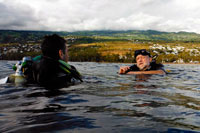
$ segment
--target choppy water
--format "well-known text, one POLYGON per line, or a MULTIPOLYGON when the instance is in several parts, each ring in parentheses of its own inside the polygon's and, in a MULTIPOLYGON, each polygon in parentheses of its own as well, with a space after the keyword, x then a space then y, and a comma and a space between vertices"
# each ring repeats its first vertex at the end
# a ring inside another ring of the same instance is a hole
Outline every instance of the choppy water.
MULTIPOLYGON (((79 71, 84 75, 84 82, 80 84, 75 85, 55 91, 50 91, 43 88, 31 85, 29 86, 16 86, 12 84, 6 84, 0 85, 0 132, 84 132, 156 132, 183 133, 191 131, 192 132, 200 132, 200 65, 165 65, 166 69, 172 70, 173 74, 163 76, 159 75, 146 76, 122 75, 117 74, 119 67, 126 64, 108 63, 101 63, 73 62, 72 65, 76 66, 79 71)), ((11 61, 0 61, 0 79, 14 72, 10 69, 15 62, 11 61)))

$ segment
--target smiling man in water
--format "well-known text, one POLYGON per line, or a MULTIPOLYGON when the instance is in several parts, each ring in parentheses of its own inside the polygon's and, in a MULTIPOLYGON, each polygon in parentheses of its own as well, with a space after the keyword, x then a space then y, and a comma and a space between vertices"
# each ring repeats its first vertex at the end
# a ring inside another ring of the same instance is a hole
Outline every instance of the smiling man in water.
POLYGON ((153 61, 151 56, 149 52, 144 49, 140 49, 142 50, 136 50, 134 54, 136 61, 136 65, 133 65, 129 67, 129 66, 120 67, 119 74, 165 74, 165 70, 162 68, 165 67, 161 64, 158 64, 153 61))

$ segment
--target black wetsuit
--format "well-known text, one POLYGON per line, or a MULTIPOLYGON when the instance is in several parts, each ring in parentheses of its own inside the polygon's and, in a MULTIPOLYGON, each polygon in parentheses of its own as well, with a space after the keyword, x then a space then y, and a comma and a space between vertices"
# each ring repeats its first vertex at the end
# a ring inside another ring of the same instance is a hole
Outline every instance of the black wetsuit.
MULTIPOLYGON (((33 64, 33 77, 35 82, 42 86, 44 86, 50 88, 54 88, 61 87, 69 85, 69 82, 70 84, 73 77, 73 75, 62 70, 59 66, 60 65, 59 62, 51 58, 47 57, 42 57, 40 61, 35 61, 33 64)), ((76 68, 72 66, 70 67, 75 70, 76 70, 76 68)))
MULTIPOLYGON (((144 70, 146 71, 157 70, 161 70, 165 71, 164 68, 165 67, 161 64, 158 64, 154 62, 151 62, 150 65, 149 69, 144 70)), ((133 64, 135 65, 130 66, 130 70, 129 68, 126 72, 127 73, 131 71, 140 71, 140 69, 136 66, 138 65, 133 64)))

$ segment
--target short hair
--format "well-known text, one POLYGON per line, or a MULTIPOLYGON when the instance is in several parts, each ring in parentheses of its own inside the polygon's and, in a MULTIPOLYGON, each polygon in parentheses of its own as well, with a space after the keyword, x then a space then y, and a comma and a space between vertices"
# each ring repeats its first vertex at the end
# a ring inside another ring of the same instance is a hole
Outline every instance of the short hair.
POLYGON ((66 43, 65 39, 61 37, 56 34, 52 34, 54 35, 49 35, 44 37, 44 40, 41 45, 42 54, 45 56, 52 57, 50 58, 57 59, 58 61, 59 57, 59 50, 63 50, 64 55, 65 54, 65 50, 66 48, 65 43, 66 43))

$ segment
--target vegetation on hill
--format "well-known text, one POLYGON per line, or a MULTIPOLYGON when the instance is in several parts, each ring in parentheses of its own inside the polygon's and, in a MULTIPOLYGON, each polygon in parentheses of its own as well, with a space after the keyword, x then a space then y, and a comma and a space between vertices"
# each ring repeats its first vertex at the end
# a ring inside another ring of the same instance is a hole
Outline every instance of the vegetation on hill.
POLYGON ((70 48, 69 52, 71 56, 71 60, 74 61, 91 61, 112 62, 126 62, 124 63, 131 62, 135 62, 134 55, 134 51, 138 49, 146 49, 151 52, 151 55, 154 56, 157 61, 157 62, 168 63, 196 63, 200 62, 200 44, 198 43, 185 43, 181 42, 171 43, 157 43, 151 42, 147 43, 143 42, 142 43, 136 42, 127 41, 127 42, 123 41, 123 42, 118 41, 116 42, 106 42, 96 43, 84 44, 74 45, 70 48), (92 58, 87 57, 89 52, 89 56, 92 58))
POLYGON ((69 32, 62 32, 40 31, 22 31, 4 30, 0 30, 0 59, 10 59, 8 60, 20 59, 24 56, 34 56, 38 54, 41 54, 40 49, 40 44, 42 40, 45 35, 56 34, 63 36, 67 42, 70 46, 69 51, 71 61, 86 61, 109 62, 134 62, 134 51, 138 49, 146 49, 151 51, 152 55, 159 55, 157 58, 158 62, 174 62, 178 63, 189 62, 200 62, 200 34, 184 32, 180 32, 176 33, 172 32, 162 32, 150 30, 144 31, 131 30, 127 31, 91 31, 69 32))
POLYGON ((41 40, 45 35, 56 34, 67 37, 71 37, 76 36, 81 37, 89 37, 94 39, 96 37, 100 39, 106 39, 104 38, 118 40, 118 39, 122 40, 126 40, 153 41, 181 41, 192 42, 196 42, 200 41, 200 34, 185 32, 177 32, 179 33, 171 32, 163 32, 150 30, 144 31, 135 30, 121 31, 89 31, 69 32, 61 32, 41 31, 24 31, 6 30, 0 30, 0 43, 12 43, 17 42, 17 43, 33 41, 36 42, 41 40))

